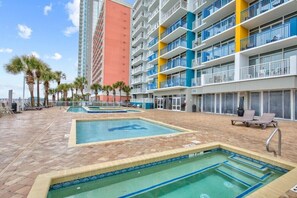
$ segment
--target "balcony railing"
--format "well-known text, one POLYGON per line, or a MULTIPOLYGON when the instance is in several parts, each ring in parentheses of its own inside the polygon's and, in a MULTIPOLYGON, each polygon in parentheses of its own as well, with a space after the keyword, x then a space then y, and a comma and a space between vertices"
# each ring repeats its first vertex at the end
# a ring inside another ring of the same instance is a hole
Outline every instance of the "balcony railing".
POLYGON ((161 7, 162 7, 170 0, 162 0, 161 3, 161 7))
POLYGON ((151 76, 157 74, 158 73, 158 69, 156 64, 153 68, 147 71, 147 76, 151 76))
POLYGON ((153 54, 148 57, 148 61, 150 61, 155 60, 158 56, 158 54, 156 50, 153 54))
POLYGON ((143 56, 141 55, 137 57, 131 62, 132 64, 132 65, 141 60, 143 60, 143 56))
MULTIPOLYGON (((162 22, 166 21, 169 17, 179 9, 182 8, 187 9, 187 2, 183 1, 184 0, 179 0, 173 7, 166 12, 167 13, 162 14, 162 18, 161 20, 162 22)), ((164 3, 163 5, 165 5, 164 3)))
POLYGON ((138 6, 132 11, 134 11, 133 15, 135 15, 135 14, 141 6, 147 6, 147 4, 143 1, 141 2, 140 2, 138 6))
POLYGON ((205 18, 216 12, 218 10, 223 7, 227 4, 231 2, 232 1, 234 0, 217 0, 205 9, 204 8, 203 14, 203 18, 205 18))
POLYGON ((194 86, 201 86, 201 77, 196 77, 198 78, 193 78, 192 81, 191 85, 194 86))
POLYGON ((136 28, 133 33, 137 32, 138 30, 145 27, 145 24, 143 22, 139 24, 136 28))
POLYGON ((249 7, 241 12, 241 22, 243 22, 256 16, 260 15, 260 14, 272 9, 290 0, 263 0, 258 2, 254 4, 253 4, 249 7))
POLYGON ((235 14, 234 14, 223 20, 202 31, 202 39, 205 40, 214 36, 222 32, 235 26, 235 14))
POLYGON ((200 18, 196 18, 196 20, 192 22, 192 29, 194 29, 202 25, 202 17, 198 17, 200 18))
POLYGON ((141 66, 139 66, 134 69, 132 69, 132 75, 139 72, 143 71, 143 67, 141 66))
POLYGON ((140 99, 130 99, 130 102, 145 103, 153 103, 153 99, 151 98, 142 98, 140 99))
POLYGON ((161 39, 162 39, 171 33, 178 28, 181 27, 187 28, 187 22, 185 20, 181 20, 181 19, 179 20, 165 30, 161 35, 161 39))
POLYGON ((201 65, 202 64, 202 60, 201 62, 202 58, 201 57, 197 57, 197 58, 192 60, 192 67, 196 67, 201 65))
POLYGON ((200 7, 200 6, 206 2, 206 0, 195 0, 193 3, 193 10, 195 10, 200 7))
POLYGON ((271 29, 269 29, 264 31, 250 36, 241 40, 241 50, 245 50, 251 48, 257 47, 262 45, 276 41, 290 37, 290 23, 287 23, 271 29))
POLYGON ((139 39, 143 38, 144 34, 143 36, 143 33, 139 34, 134 40, 133 38, 132 44, 136 43, 139 39))
POLYGON ((269 77, 285 75, 289 75, 290 73, 290 59, 281 59, 283 60, 279 60, 271 62, 263 63, 255 65, 248 66, 240 68, 240 78, 241 80, 250 79, 262 78, 269 77))
POLYGON ((148 46, 149 48, 156 44, 158 41, 158 37, 156 37, 152 39, 148 44, 148 46))
POLYGON ((173 59, 169 61, 165 64, 160 66, 160 70, 161 72, 164 71, 174 68, 178 66, 181 66, 186 67, 187 65, 187 60, 184 58, 179 58, 177 59, 173 59))
POLYGON ((217 48, 213 48, 212 50, 202 52, 202 57, 203 55, 202 61, 205 62, 209 61, 226 56, 233 54, 235 51, 235 45, 234 41, 217 48))
POLYGON ((160 88, 176 87, 177 86, 186 86, 186 79, 184 78, 177 78, 173 79, 169 79, 165 81, 160 83, 160 88))
POLYGON ((133 79, 132 79, 131 83, 133 84, 140 83, 144 82, 144 77, 138 77, 133 79))
POLYGON ((132 94, 135 94, 145 92, 144 90, 146 89, 138 88, 133 88, 131 91, 132 94))
POLYGON ((157 89, 157 83, 155 82, 151 83, 150 82, 147 86, 147 90, 152 90, 157 89))
POLYGON ((135 54, 138 50, 143 49, 144 49, 144 46, 142 45, 140 45, 136 48, 132 49, 132 54, 135 54))
POLYGON ((210 84, 226 82, 234 81, 234 74, 235 74, 234 70, 225 70, 227 71, 223 71, 210 74, 205 74, 203 78, 204 78, 204 83, 205 85, 210 84))
POLYGON ((147 15, 143 12, 141 12, 133 21, 134 25, 143 15, 143 17, 147 17, 147 15))
POLYGON ((159 13, 159 7, 158 7, 149 15, 148 20, 149 21, 157 14, 159 13))
POLYGON ((192 44, 192 48, 199 47, 197 46, 201 45, 202 41, 202 39, 203 38, 199 37, 197 38, 194 40, 193 40, 192 44))
POLYGON ((181 46, 182 47, 187 47, 187 43, 186 39, 181 39, 181 38, 179 39, 174 41, 168 44, 165 48, 161 49, 161 55, 162 55, 175 49, 176 48, 181 46))
POLYGON ((149 35, 157 29, 159 28, 159 22, 154 23, 153 25, 149 25, 147 29, 148 29, 148 33, 147 34, 149 35))

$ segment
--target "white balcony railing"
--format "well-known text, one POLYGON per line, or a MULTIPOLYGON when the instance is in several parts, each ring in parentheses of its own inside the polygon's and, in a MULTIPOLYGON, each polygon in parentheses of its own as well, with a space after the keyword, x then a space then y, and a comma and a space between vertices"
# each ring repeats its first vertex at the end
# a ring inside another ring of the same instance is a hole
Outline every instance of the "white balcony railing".
POLYGON ((132 75, 135 75, 133 74, 138 73, 144 71, 144 67, 143 66, 139 66, 133 69, 132 70, 132 75))
POLYGON ((145 103, 153 103, 153 99, 151 98, 143 98, 139 99, 131 99, 130 102, 134 102, 145 103))
POLYGON ((159 13, 159 7, 158 7, 149 15, 148 20, 149 21, 157 14, 159 13))
POLYGON ((195 0, 193 3, 193 11, 197 9, 207 1, 205 0, 195 0))
POLYGON ((284 59, 266 63, 263 63, 255 65, 247 66, 240 68, 240 78, 241 80, 250 79, 262 78, 269 77, 285 75, 289 75, 291 73, 291 69, 290 58, 286 59, 284 59))
MULTIPOLYGON (((161 15, 163 16, 161 18, 162 23, 168 19, 173 14, 179 9, 182 8, 187 9, 187 2, 183 1, 184 0, 179 0, 174 6, 165 13, 161 15)), ((165 5, 165 4, 166 3, 162 4, 165 5)))
POLYGON ((148 35, 149 35, 157 29, 159 28, 159 22, 154 23, 153 25, 149 25, 147 29, 148 29, 148 35))
POLYGON ((192 48, 199 47, 197 46, 201 45, 202 41, 201 37, 197 38, 192 42, 192 48))
POLYGON ((210 74, 206 74, 202 75, 202 85, 212 84, 217 83, 227 82, 234 81, 234 78, 235 74, 234 70, 225 70, 227 71, 223 71, 210 74))

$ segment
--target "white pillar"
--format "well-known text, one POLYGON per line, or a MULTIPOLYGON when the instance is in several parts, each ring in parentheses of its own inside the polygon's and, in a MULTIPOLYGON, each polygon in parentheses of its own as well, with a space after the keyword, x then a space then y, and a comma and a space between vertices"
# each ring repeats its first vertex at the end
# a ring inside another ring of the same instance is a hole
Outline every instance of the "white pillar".
POLYGON ((290 56, 290 74, 297 75, 297 56, 296 55, 294 56, 290 56))
POLYGON ((295 90, 293 89, 291 89, 291 95, 290 93, 291 99, 290 97, 291 101, 291 108, 290 106, 291 110, 291 120, 295 120, 295 108, 294 108, 296 104, 295 103, 295 90))
POLYGON ((263 91, 261 91, 260 94, 260 116, 263 115, 263 110, 264 112, 263 107, 263 91))
POLYGON ((249 64, 249 60, 247 56, 243 55, 239 52, 237 53, 235 53, 234 72, 234 80, 236 81, 240 80, 240 68, 246 66, 250 65, 249 64))

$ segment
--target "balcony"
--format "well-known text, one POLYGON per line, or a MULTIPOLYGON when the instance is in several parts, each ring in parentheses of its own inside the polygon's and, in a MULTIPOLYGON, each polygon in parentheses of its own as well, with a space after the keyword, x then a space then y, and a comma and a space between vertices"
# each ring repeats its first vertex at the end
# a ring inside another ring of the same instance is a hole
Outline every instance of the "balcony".
POLYGON ((146 89, 138 88, 133 88, 131 91, 132 94, 139 94, 144 93, 146 89))
POLYGON ((152 2, 150 2, 148 9, 149 12, 152 12, 155 8, 159 7, 159 0, 152 0, 152 2))
POLYGON ((131 84, 136 85, 137 84, 141 84, 146 82, 145 79, 145 77, 144 79, 141 75, 140 77, 135 78, 131 80, 131 84))
POLYGON ((136 27, 139 23, 140 22, 144 20, 147 16, 147 15, 143 12, 139 14, 135 20, 133 20, 133 26, 136 27))
POLYGON ((196 18, 196 20, 192 22, 192 30, 195 32, 197 32, 201 30, 204 26, 205 25, 207 24, 203 22, 202 17, 198 17, 200 18, 196 18))
POLYGON ((196 0, 194 2, 193 0, 193 5, 192 9, 193 7, 192 11, 193 13, 197 13, 199 9, 200 10, 203 6, 204 5, 208 2, 205 0, 196 0))
POLYGON ((147 35, 151 37, 157 37, 158 35, 159 26, 159 22, 154 23, 156 24, 150 25, 148 26, 147 31, 148 29, 147 35))
POLYGON ((158 41, 158 37, 153 38, 150 42, 149 40, 148 46, 148 49, 153 51, 158 49, 158 45, 157 47, 158 41))
POLYGON ((191 85, 194 86, 201 86, 201 77, 196 77, 198 78, 193 78, 191 82, 191 85))
POLYGON ((157 89, 157 83, 155 82, 151 82, 153 83, 149 83, 147 86, 147 90, 153 90, 157 89))
POLYGON ((234 56, 230 57, 229 55, 230 55, 234 54, 235 50, 235 45, 234 41, 230 41, 229 43, 223 44, 223 45, 219 47, 215 47, 210 50, 202 52, 202 63, 210 62, 214 64, 221 64, 221 63, 234 60, 234 56), (223 57, 229 58, 231 59, 222 59, 223 57), (216 59, 221 59, 219 60, 216 59), (218 61, 215 61, 216 60, 218 61))
POLYGON ((285 16, 283 15, 289 14, 295 11, 297 6, 297 2, 293 0, 262 0, 252 5, 245 10, 244 9, 241 13, 241 21, 243 26, 248 29, 259 26, 268 22, 268 21, 272 21, 279 18, 279 16, 285 16))
POLYGON ((186 2, 182 0, 178 0, 169 10, 164 13, 162 11, 161 18, 161 25, 166 27, 173 23, 182 17, 187 14, 187 2, 186 2))
POLYGON ((163 58, 168 59, 184 52, 187 50, 187 43, 186 39, 182 39, 180 38, 177 40, 173 41, 173 42, 168 44, 167 46, 162 49, 161 50, 161 58, 163 58))
POLYGON ((158 52, 156 51, 148 57, 148 60, 149 64, 155 64, 157 61, 158 56, 158 52))
POLYGON ((187 22, 185 20, 181 20, 181 19, 179 20, 165 30, 161 35, 161 41, 165 43, 169 43, 176 39, 177 38, 183 35, 187 32, 187 22))
POLYGON ((227 71, 223 71, 210 74, 206 74, 202 75, 202 85, 207 85, 211 84, 222 83, 234 81, 235 71, 233 70, 225 70, 227 71))
POLYGON ((136 56, 144 52, 145 50, 144 45, 142 44, 140 45, 136 48, 132 49, 132 55, 135 56, 136 56))
POLYGON ((143 32, 142 34, 139 34, 136 38, 132 40, 132 45, 133 47, 138 45, 140 43, 145 40, 143 32))
POLYGON ((147 75, 149 78, 156 77, 158 74, 158 69, 157 65, 153 65, 155 66, 151 69, 147 71, 147 75))
POLYGON ((133 11, 133 17, 136 17, 138 13, 142 10, 147 7, 147 4, 143 1, 138 4, 140 5, 137 5, 135 9, 133 11))
POLYGON ((148 23, 152 23, 159 19, 159 8, 158 7, 151 13, 150 14, 148 18, 148 23))
POLYGON ((146 29, 145 24, 144 22, 141 22, 136 28, 133 32, 133 36, 134 36, 142 32, 146 29))
POLYGON ((196 50, 199 48, 197 47, 202 47, 202 45, 204 46, 204 44, 203 44, 202 43, 202 39, 203 38, 200 37, 196 38, 196 39, 192 41, 192 50, 196 50))
POLYGON ((178 59, 173 59, 169 61, 165 64, 160 66, 160 73, 162 74, 166 74, 166 75, 179 72, 185 70, 187 67, 187 62, 186 58, 176 58, 178 59))
POLYGON ((235 35, 235 31, 231 28, 235 26, 235 14, 234 14, 221 21, 202 31, 202 41, 205 42, 207 41, 207 44, 210 45, 218 42, 222 40, 222 38, 229 38, 235 35), (228 31, 229 30, 231 31, 228 31))
POLYGON ((179 88, 181 87, 185 87, 186 85, 186 79, 184 78, 172 78, 174 79, 169 79, 163 82, 160 82, 160 88, 164 88, 179 87, 179 88))
POLYGON ((138 65, 144 62, 145 62, 145 60, 143 56, 141 55, 132 60, 131 65, 133 66, 134 65, 138 65))
POLYGON ((255 54, 267 52, 273 50, 281 49, 285 47, 289 47, 295 45, 296 45, 297 39, 297 32, 296 28, 290 28, 292 27, 296 27, 297 19, 297 17, 292 19, 288 22, 284 24, 278 26, 250 36, 241 40, 241 50, 243 54, 248 55, 255 55, 255 54))
POLYGON ((143 67, 141 66, 139 66, 133 69, 132 70, 131 74, 134 75, 138 75, 144 71, 143 67))
MULTIPOLYGON (((264 63, 255 65, 247 66, 240 68, 240 80, 256 79, 263 78, 275 77, 279 76, 290 75, 291 73, 292 68, 293 64, 291 66, 291 62, 289 57, 288 59, 284 59, 271 62, 264 63)), ((295 69, 296 67, 296 60, 295 62, 295 69)))
POLYGON ((224 18, 232 13, 234 13, 235 9, 235 0, 217 0, 209 6, 203 10, 202 17, 203 17, 203 21, 207 23, 207 24, 211 24, 216 22, 223 18, 224 18))
POLYGON ((202 60, 201 62, 202 58, 200 57, 197 58, 192 60, 192 68, 195 69, 201 66, 202 64, 202 60))

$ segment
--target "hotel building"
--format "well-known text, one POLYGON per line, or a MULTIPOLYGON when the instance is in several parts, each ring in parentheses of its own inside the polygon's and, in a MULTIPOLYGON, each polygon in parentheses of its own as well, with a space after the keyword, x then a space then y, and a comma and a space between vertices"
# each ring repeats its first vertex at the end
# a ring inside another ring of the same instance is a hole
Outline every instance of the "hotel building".
MULTIPOLYGON (((175 0, 149 1, 139 0, 135 2, 133 12, 136 13, 139 3, 146 5, 142 10, 144 15, 152 13, 148 18, 140 19, 148 23, 146 27, 147 35, 147 49, 141 53, 150 55, 145 59, 147 77, 141 81, 147 88, 146 92, 141 95, 133 94, 133 103, 141 102, 140 98, 144 96, 153 100, 154 108, 181 111, 196 111, 224 114, 236 114, 239 104, 243 105, 244 109, 256 109, 256 115, 261 115, 266 112, 275 112, 277 118, 296 120, 297 116, 297 20, 297 0, 264 0, 260 1, 240 0, 219 0, 215 1, 203 0, 175 0)), ((132 59, 136 59, 132 52, 132 59)), ((133 18, 134 24, 137 18, 133 18)))
POLYGON ((130 5, 123 2, 119 0, 104 0, 97 24, 95 32, 93 39, 93 53, 92 76, 92 83, 98 83, 102 85, 111 85, 118 81, 122 81, 129 85, 130 63, 130 39, 131 9, 130 5))

